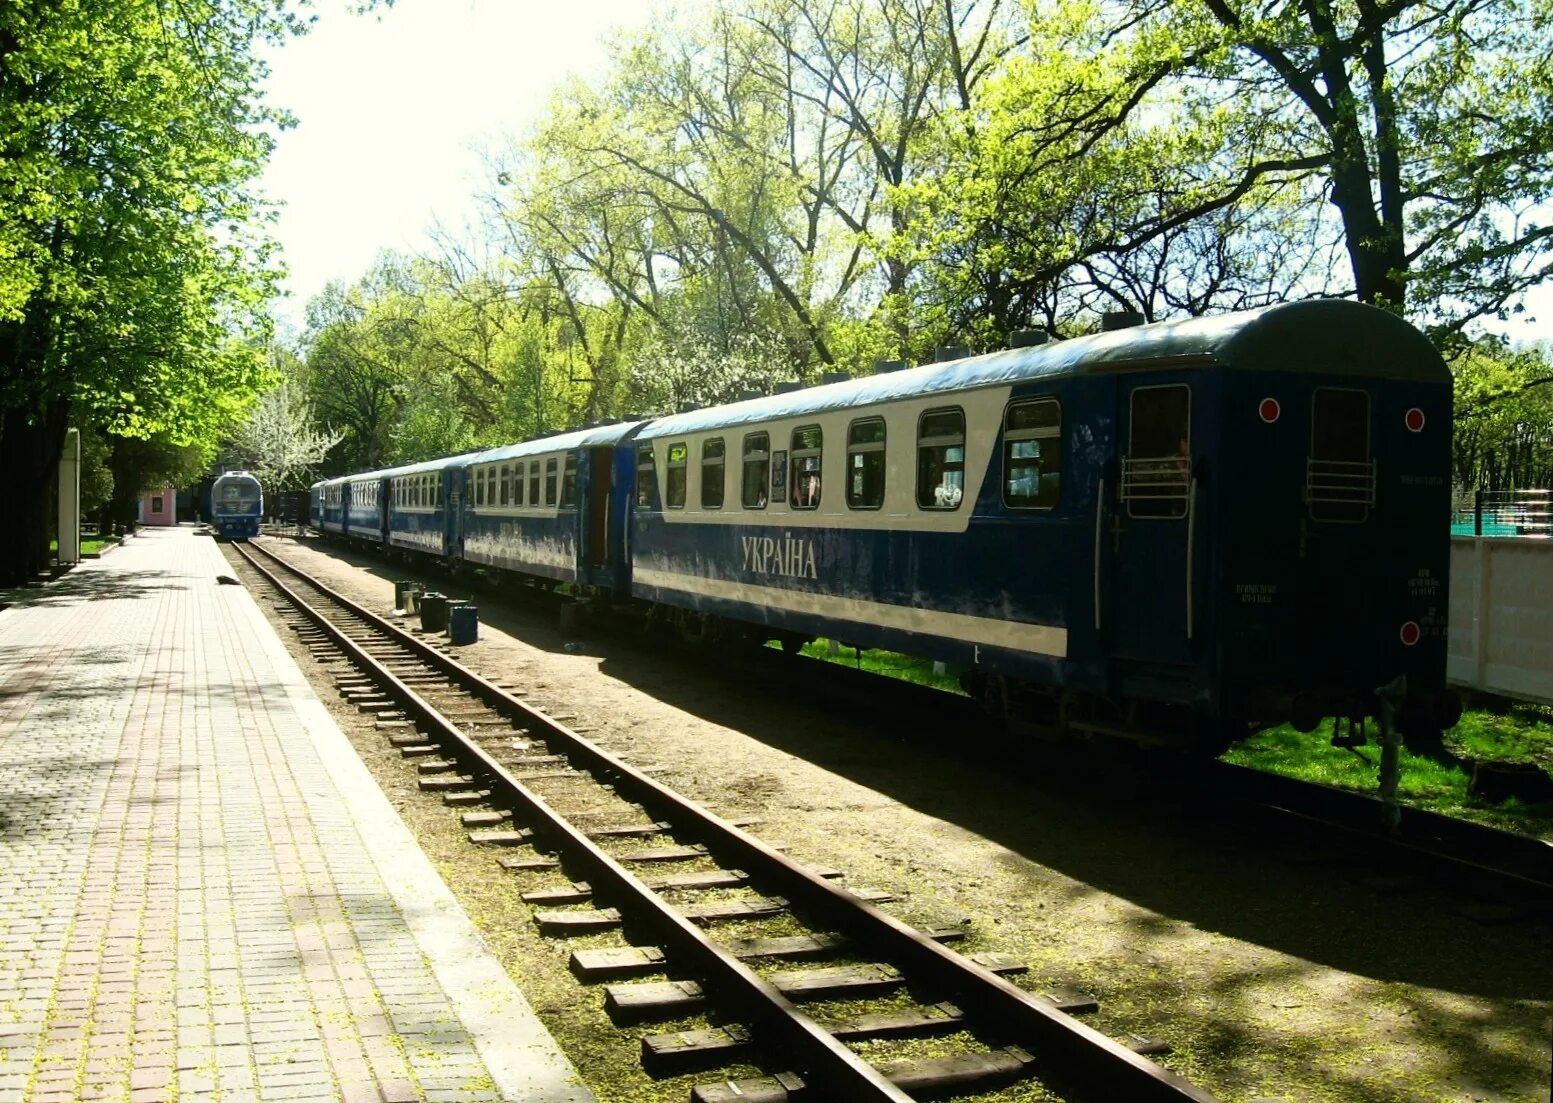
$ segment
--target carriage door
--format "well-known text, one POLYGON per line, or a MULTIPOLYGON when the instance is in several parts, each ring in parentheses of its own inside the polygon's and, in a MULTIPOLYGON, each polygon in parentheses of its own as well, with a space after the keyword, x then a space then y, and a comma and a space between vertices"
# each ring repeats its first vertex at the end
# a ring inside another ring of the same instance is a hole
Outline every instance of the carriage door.
POLYGON ((1192 469, 1192 388, 1185 382, 1121 387, 1119 483, 1111 525, 1111 603, 1105 619, 1113 626, 1111 645, 1114 657, 1143 663, 1176 665, 1190 663, 1194 593, 1190 566, 1196 534, 1194 504, 1196 485, 1192 469))
POLYGON ((444 547, 448 556, 462 558, 462 510, 466 469, 460 466, 451 468, 446 471, 446 498, 443 515, 444 525, 444 547))
POLYGON ((589 448, 589 460, 586 544, 587 563, 593 567, 604 567, 608 565, 609 554, 608 533, 609 501, 613 474, 612 465, 613 449, 608 447, 589 448))

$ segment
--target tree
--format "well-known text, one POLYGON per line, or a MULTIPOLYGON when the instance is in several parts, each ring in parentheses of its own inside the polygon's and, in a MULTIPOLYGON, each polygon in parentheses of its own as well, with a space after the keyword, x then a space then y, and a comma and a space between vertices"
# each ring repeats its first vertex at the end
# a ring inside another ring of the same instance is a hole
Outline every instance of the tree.
POLYGON ((386 257, 350 290, 334 282, 309 303, 305 356, 309 396, 321 418, 344 433, 335 454, 340 470, 382 467, 391 449, 390 433, 400 411, 413 348, 412 325, 393 304, 403 286, 404 274, 398 258, 386 257))
MULTIPOLYGON (((1546 0, 1307 0, 1291 3, 1204 0, 1167 4, 1134 0, 1084 7, 1030 0, 1033 19, 1055 28, 1051 49, 1077 59, 1042 101, 1051 110, 1022 120, 1051 161, 1077 170, 1113 136, 1127 132, 1192 141, 1214 154, 1185 164, 1192 185, 1127 229, 1135 242, 1229 207, 1269 188, 1298 199, 1307 225, 1327 227, 1346 260, 1347 291, 1364 301, 1421 314, 1444 336, 1460 333, 1476 319, 1513 310, 1517 297, 1553 272, 1547 247, 1553 228, 1536 214, 1553 190, 1553 77, 1545 60, 1550 11, 1546 0), (1290 188, 1314 174, 1321 187, 1290 188)), ((1046 80, 1051 74, 1024 72, 1013 79, 1046 80)))
POLYGON ((112 491, 102 506, 99 520, 103 530, 116 529, 122 531, 134 522, 137 502, 142 495, 168 484, 176 486, 194 482, 205 471, 212 456, 209 448, 178 442, 171 434, 163 432, 144 436, 109 435, 109 469, 112 475, 112 491))
POLYGON ((258 41, 277 42, 302 28, 303 20, 287 0, 137 0, 61 5, 41 0, 14 0, 0 7, 0 456, 11 490, 12 523, 0 534, 0 584, 21 584, 40 563, 45 487, 51 482, 72 403, 115 432, 208 445, 263 382, 263 303, 274 275, 269 245, 253 231, 262 206, 251 190, 281 119, 261 104, 258 41))
POLYGON ((1553 485, 1553 360, 1546 346, 1512 349, 1500 338, 1481 338, 1457 350, 1451 366, 1455 379, 1455 413, 1452 444, 1455 485, 1468 490, 1504 491, 1513 489, 1544 488, 1553 485))
POLYGON ((644 412, 669 413, 683 409, 736 401, 748 391, 763 394, 772 392, 779 383, 791 378, 794 370, 780 345, 755 333, 734 338, 727 347, 714 347, 693 335, 682 335, 678 343, 670 344, 660 337, 651 341, 632 364, 632 392, 644 412))
POLYGON ((234 444, 246 458, 247 468, 268 488, 277 491, 300 487, 333 447, 343 439, 344 433, 317 430, 311 403, 299 385, 287 378, 273 389, 260 396, 244 423, 235 435, 234 444))

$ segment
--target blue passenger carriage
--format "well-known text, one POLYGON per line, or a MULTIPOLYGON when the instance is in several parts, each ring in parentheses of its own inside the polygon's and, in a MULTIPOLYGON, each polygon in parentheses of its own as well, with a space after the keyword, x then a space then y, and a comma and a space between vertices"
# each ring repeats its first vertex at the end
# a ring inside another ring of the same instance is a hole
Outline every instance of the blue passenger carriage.
POLYGON ((465 458, 461 518, 454 535, 457 556, 467 562, 613 594, 624 592, 627 567, 624 542, 630 483, 629 452, 623 460, 618 445, 634 433, 639 423, 616 423, 490 450, 465 458))
POLYGON ((346 527, 346 508, 348 485, 347 478, 337 477, 316 483, 313 488, 318 502, 318 526, 321 532, 343 535, 346 527))
POLYGON ((1212 748, 1271 723, 1374 715, 1379 686, 1394 685, 1416 725, 1454 723, 1444 686, 1450 374, 1423 335, 1390 314, 1350 302, 1324 301, 1126 329, 800 391, 652 421, 637 436, 631 593, 673 607, 689 634, 707 635, 747 626, 792 644, 820 634, 959 664, 967 686, 999 713, 1036 724, 1128 734, 1164 733, 1171 741, 1212 748))
POLYGON ((389 481, 400 469, 394 468, 344 477, 344 534, 354 540, 380 546, 387 543, 389 511, 389 481))
POLYGON ((316 531, 323 531, 326 480, 319 480, 309 487, 309 500, 308 519, 310 527, 316 531))
POLYGON ((450 556, 452 548, 456 547, 457 526, 466 458, 445 458, 395 469, 388 477, 389 511, 388 543, 397 548, 442 559, 450 556))
POLYGON ((263 492, 259 480, 247 471, 227 471, 213 481, 210 494, 212 526, 219 537, 242 539, 258 536, 263 512, 263 492))

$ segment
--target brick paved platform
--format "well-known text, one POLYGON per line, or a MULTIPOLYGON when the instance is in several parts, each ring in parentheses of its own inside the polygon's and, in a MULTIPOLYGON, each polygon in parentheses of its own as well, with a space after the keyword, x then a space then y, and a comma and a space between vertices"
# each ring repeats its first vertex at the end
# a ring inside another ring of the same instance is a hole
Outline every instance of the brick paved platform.
POLYGON ((592 1098, 469 923, 243 587, 215 583, 231 571, 212 540, 183 529, 150 530, 43 589, 24 592, 0 616, 0 1101, 221 1101, 588 1101, 592 1098))

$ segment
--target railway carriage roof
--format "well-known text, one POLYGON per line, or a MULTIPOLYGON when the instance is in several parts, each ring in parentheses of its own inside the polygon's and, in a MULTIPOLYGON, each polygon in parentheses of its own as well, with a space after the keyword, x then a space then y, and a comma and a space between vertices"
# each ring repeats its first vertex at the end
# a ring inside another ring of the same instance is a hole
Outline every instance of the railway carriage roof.
POLYGON ((630 421, 598 426, 472 453, 467 453, 390 468, 349 474, 315 482, 310 489, 318 489, 337 483, 355 482, 420 473, 439 471, 448 466, 490 462, 585 447, 616 444, 644 422, 630 421))
POLYGON ((643 422, 630 421, 597 426, 496 448, 465 457, 468 463, 484 463, 586 447, 617 444, 643 422))
POLYGON ((1013 349, 664 417, 648 424, 638 436, 643 440, 986 387, 1040 379, 1104 374, 1120 370, 1205 365, 1250 372, 1297 372, 1448 383, 1451 374, 1427 338, 1404 320, 1381 309, 1345 300, 1307 300, 1243 312, 1144 325, 1028 348, 1013 349))
POLYGON ((342 477, 340 481, 353 483, 380 479, 385 477, 396 476, 410 470, 413 465, 403 465, 395 467, 355 473, 342 477))

